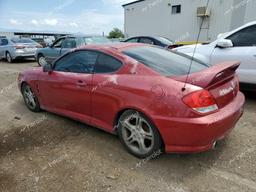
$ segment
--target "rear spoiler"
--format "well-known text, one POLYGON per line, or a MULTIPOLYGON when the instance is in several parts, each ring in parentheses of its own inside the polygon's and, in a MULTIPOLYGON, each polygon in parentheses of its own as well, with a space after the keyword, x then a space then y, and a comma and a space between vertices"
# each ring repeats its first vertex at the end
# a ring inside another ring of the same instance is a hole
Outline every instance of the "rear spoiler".
POLYGON ((188 78, 186 75, 180 76, 170 77, 178 81, 180 81, 185 83, 185 82, 187 78, 187 83, 198 86, 204 88, 205 88, 216 83, 217 82, 227 78, 233 76, 240 65, 240 62, 236 61, 232 61, 228 62, 225 62, 218 64, 212 66, 206 69, 199 72, 196 72, 188 75, 188 78))

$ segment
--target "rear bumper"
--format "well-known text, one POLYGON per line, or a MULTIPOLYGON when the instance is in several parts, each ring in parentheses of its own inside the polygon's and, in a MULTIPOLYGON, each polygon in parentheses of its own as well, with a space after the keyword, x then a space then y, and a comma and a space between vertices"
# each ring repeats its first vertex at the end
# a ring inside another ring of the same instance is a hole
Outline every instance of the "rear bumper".
POLYGON ((166 152, 185 153, 194 153, 199 152, 206 151, 212 148, 215 142, 222 139, 231 132, 231 131, 235 126, 237 122, 243 114, 243 108, 245 100, 244 96, 240 91, 237 96, 233 101, 223 108, 217 112, 203 117, 197 118, 174 118, 158 117, 154 118, 154 121, 159 130, 165 144, 165 148, 166 152))
POLYGON ((36 52, 30 52, 22 51, 18 52, 20 51, 15 51, 12 55, 13 59, 24 58, 35 58, 35 56, 36 52))

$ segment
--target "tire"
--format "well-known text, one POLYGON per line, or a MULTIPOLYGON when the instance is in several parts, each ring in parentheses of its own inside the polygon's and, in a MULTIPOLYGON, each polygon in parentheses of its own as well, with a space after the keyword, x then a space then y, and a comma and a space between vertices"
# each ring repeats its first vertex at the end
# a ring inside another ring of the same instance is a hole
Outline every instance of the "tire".
POLYGON ((13 60, 11 54, 8 52, 6 52, 6 58, 7 62, 12 63, 13 63, 13 60))
POLYGON ((118 124, 118 135, 122 143, 129 153, 139 158, 144 158, 149 157, 152 159, 161 154, 162 150, 162 140, 160 135, 157 129, 151 121, 144 115, 134 110, 128 110, 123 113, 119 119, 118 124))
POLYGON ((24 101, 28 109, 34 112, 40 112, 41 110, 39 102, 36 96, 29 85, 25 83, 24 85, 23 83, 22 89, 22 93, 24 101))
POLYGON ((47 64, 46 60, 45 59, 44 55, 40 54, 39 53, 37 60, 39 66, 43 66, 47 64))

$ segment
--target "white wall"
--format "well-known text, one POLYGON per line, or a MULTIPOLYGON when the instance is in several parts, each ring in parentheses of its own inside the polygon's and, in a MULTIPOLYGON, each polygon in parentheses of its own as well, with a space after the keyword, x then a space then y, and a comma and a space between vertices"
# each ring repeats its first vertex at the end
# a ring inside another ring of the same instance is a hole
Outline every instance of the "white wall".
MULTIPOLYGON (((196 16, 197 7, 206 6, 208 0, 146 0, 141 2, 129 5, 124 7, 125 17, 125 33, 127 37, 139 35, 155 35, 164 36, 176 41, 195 41, 197 37, 202 19, 196 16), (171 14, 172 5, 177 5, 181 3, 181 14, 171 14)), ((205 18, 200 37, 200 41, 211 41, 215 39, 219 33, 227 32, 252 20, 256 20, 256 0, 210 0, 209 7, 211 11, 211 17, 205 18)))

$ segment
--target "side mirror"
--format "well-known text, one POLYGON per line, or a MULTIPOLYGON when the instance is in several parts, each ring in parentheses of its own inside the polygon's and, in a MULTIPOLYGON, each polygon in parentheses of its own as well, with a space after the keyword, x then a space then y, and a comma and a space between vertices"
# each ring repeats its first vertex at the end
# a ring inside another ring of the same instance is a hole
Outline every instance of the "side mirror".
POLYGON ((233 47, 233 44, 231 40, 227 39, 220 39, 217 43, 217 47, 222 48, 229 48, 233 47))
POLYGON ((51 64, 47 64, 43 66, 43 72, 52 72, 53 69, 51 64))

